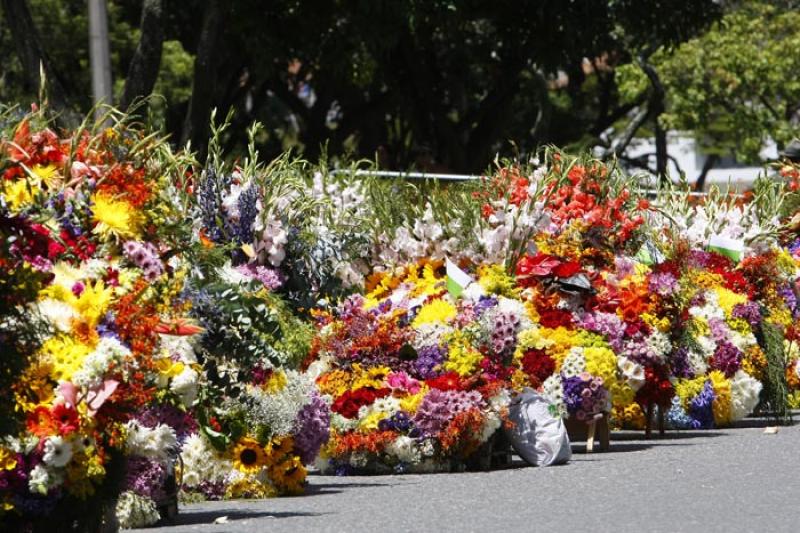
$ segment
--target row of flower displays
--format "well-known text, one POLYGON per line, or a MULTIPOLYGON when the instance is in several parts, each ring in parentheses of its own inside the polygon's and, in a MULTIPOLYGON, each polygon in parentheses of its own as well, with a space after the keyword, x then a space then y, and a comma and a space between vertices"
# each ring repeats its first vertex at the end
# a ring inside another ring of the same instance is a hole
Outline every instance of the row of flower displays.
POLYGON ((540 164, 502 166, 484 181, 446 186, 389 182, 345 172, 334 175, 287 156, 263 165, 254 147, 231 165, 217 148, 225 127, 216 125, 205 165, 127 123, 125 118, 109 112, 104 126, 57 134, 37 111, 25 117, 8 112, 0 116, 0 382, 7 394, 0 399, 0 522, 11 530, 38 531, 57 520, 77 530, 143 526, 171 516, 180 501, 302 494, 309 466, 327 474, 459 471, 487 450, 502 431, 513 396, 530 387, 549 400, 554 414, 580 422, 608 419, 617 427, 642 428, 658 413, 670 428, 712 428, 730 424, 756 410, 783 421, 800 403, 800 221, 797 171, 781 168, 778 179, 760 179, 749 198, 713 196, 693 205, 679 188, 665 188, 648 200, 621 171, 599 162, 546 151, 540 164))

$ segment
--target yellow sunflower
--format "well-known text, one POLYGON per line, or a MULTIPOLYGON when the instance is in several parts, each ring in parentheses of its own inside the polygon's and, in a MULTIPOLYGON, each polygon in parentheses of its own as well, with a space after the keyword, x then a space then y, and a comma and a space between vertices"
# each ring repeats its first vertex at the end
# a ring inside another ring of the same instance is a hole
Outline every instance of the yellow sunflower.
POLYGON ((267 458, 262 447, 255 439, 248 437, 243 437, 237 443, 233 451, 233 463, 235 468, 241 472, 248 474, 257 474, 263 467, 266 463, 267 458))

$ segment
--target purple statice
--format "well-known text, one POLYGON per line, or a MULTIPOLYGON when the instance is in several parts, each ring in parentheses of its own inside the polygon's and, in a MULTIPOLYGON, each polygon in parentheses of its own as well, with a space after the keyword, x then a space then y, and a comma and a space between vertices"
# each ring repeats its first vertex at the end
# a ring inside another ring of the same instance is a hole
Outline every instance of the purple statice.
POLYGON ((353 317, 364 315, 363 307, 365 298, 360 295, 354 294, 344 300, 338 308, 338 315, 341 320, 345 321, 353 317))
POLYGON ((417 376, 421 379, 428 379, 434 377, 438 374, 437 369, 444 360, 446 352, 442 347, 436 346, 425 346, 418 351, 417 359, 413 363, 413 368, 417 376))
POLYGON ((489 309, 496 307, 498 303, 497 297, 493 296, 480 296, 478 302, 474 304, 473 308, 473 312, 477 318, 479 317, 485 312, 489 309))
POLYGON ((735 346, 731 342, 724 341, 719 343, 712 358, 712 368, 722 371, 727 378, 731 378, 739 369, 743 353, 735 346))
POLYGON ((455 390, 444 391, 437 389, 432 389, 422 400, 415 415, 412 420, 416 430, 415 435, 421 438, 433 436, 440 432, 453 418, 457 414, 475 408, 480 408, 482 404, 482 398, 479 392, 473 391, 468 392, 455 390))
POLYGON ((255 280, 263 284, 266 289, 273 291, 279 288, 283 282, 281 274, 277 270, 259 265, 251 264, 244 264, 236 267, 237 271, 251 279, 255 280))
POLYGON ((311 463, 316 457, 320 449, 328 440, 330 428, 330 409, 328 405, 315 391, 309 402, 302 408, 295 419, 293 432, 295 443, 295 447, 299 454, 301 461, 305 464, 311 463))
POLYGON ((128 457, 124 485, 125 489, 144 497, 159 501, 164 499, 164 483, 167 477, 168 473, 165 467, 161 462, 138 456, 128 457))
POLYGON ((191 413, 182 410, 172 405, 166 404, 158 404, 146 408, 135 416, 136 420, 143 426, 151 429, 161 424, 171 427, 175 432, 178 442, 181 443, 190 435, 197 432, 199 426, 191 413))
POLYGON ((157 250, 151 243, 136 241, 128 241, 123 244, 123 251, 127 259, 138 267, 142 269, 145 279, 152 282, 160 276, 163 272, 163 266, 157 250))
POLYGON ((650 291, 661 296, 668 296, 677 292, 678 288, 678 281, 672 273, 668 272, 659 272, 661 273, 656 273, 650 276, 649 281, 649 287, 650 291))
POLYGON ((747 302, 747 303, 735 305, 732 312, 732 317, 746 320, 751 326, 758 326, 761 321, 761 316, 760 309, 757 303, 753 302, 747 302))
POLYGON ((800 305, 798 305, 798 298, 790 284, 783 284, 777 290, 778 294, 784 301, 795 319, 800 318, 800 305))
POLYGON ((678 378, 694 378, 694 372, 689 359, 689 351, 686 347, 680 346, 671 356, 672 374, 678 378))
POLYGON ((213 501, 219 501, 223 499, 226 491, 226 486, 224 481, 217 481, 213 482, 208 480, 203 480, 197 488, 197 490, 204 496, 206 500, 213 501))
POLYGON ((578 325, 583 329, 599 334, 605 338, 615 352, 620 353, 623 347, 624 325, 621 319, 615 313, 594 312, 582 314, 578 320, 578 325))
POLYGON ((501 359, 512 354, 516 346, 517 329, 520 323, 520 318, 512 313, 504 312, 499 312, 495 314, 493 328, 491 335, 491 345, 492 353, 497 359, 501 359))
POLYGON ((788 246, 788 249, 789 253, 796 257, 800 257, 800 238, 798 238, 792 243, 788 246))
POLYGON ((413 426, 412 422, 408 414, 404 411, 399 411, 388 418, 384 419, 379 422, 379 431, 395 431, 405 433, 409 431, 413 426))
POLYGON ((713 404, 715 396, 711 381, 706 381, 702 391, 690 401, 689 410, 689 415, 692 420, 691 425, 693 429, 706 429, 714 427, 713 404))
POLYGON ((257 214, 258 189, 251 184, 248 188, 241 192, 237 201, 237 206, 239 215, 239 219, 234 231, 234 237, 240 244, 251 244, 254 239, 253 227, 257 214))

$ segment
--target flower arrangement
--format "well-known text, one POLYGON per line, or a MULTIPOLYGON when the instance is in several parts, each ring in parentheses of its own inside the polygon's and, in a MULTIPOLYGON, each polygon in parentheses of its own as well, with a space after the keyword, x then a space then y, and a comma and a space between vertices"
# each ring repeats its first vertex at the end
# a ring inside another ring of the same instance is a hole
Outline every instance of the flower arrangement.
POLYGON ((501 426, 510 398, 507 385, 518 332, 530 326, 530 316, 524 304, 513 296, 513 281, 496 265, 479 268, 478 281, 470 284, 458 300, 447 293, 442 261, 424 261, 375 278, 366 296, 352 296, 332 311, 317 311, 319 331, 309 372, 316 374, 320 391, 331 404, 331 438, 323 448, 318 465, 323 472, 356 473, 448 471, 460 467, 501 426))

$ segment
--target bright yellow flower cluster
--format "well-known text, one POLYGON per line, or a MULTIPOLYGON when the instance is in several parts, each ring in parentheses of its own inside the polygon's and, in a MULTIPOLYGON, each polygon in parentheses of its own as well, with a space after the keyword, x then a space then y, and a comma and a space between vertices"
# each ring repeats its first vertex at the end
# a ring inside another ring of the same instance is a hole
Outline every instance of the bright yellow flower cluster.
POLYGON ((12 214, 17 214, 23 210, 31 204, 38 193, 38 188, 26 179, 21 179, 13 181, 7 181, 1 192, 12 214))
POLYGON ((714 390, 715 396, 712 406, 715 422, 719 425, 726 425, 730 423, 731 419, 731 386, 729 381, 722 372, 716 370, 709 373, 708 377, 711 381, 714 390))
POLYGON ((757 344, 749 347, 745 352, 745 356, 742 360, 742 370, 759 381, 763 381, 764 373, 768 363, 762 349, 757 344))
POLYGON ((723 278, 717 274, 702 270, 691 270, 686 273, 687 283, 682 286, 685 287, 694 292, 699 288, 702 289, 712 289, 724 284, 723 278))
POLYGON ((271 394, 275 394, 279 392, 285 388, 288 382, 288 380, 285 371, 279 369, 279 370, 274 371, 267 381, 261 387, 267 392, 271 394))
POLYGON ((449 349, 447 361, 444 364, 444 369, 448 371, 453 371, 462 376, 467 376, 474 372, 483 357, 482 354, 473 347, 466 336, 462 331, 455 331, 447 336, 447 341, 449 349))
POLYGON ((338 397, 351 388, 352 377, 351 373, 341 369, 335 369, 325 374, 319 379, 317 381, 317 385, 321 393, 330 395, 334 397, 338 397))
POLYGON ((386 366, 380 366, 364 369, 361 364, 355 363, 352 367, 353 371, 352 384, 352 389, 357 389, 366 387, 379 388, 384 387, 384 382, 389 373, 391 373, 391 369, 386 366))
POLYGON ((633 402, 635 393, 625 382, 617 378, 617 358, 614 352, 610 349, 606 347, 589 346, 583 349, 583 353, 586 363, 586 371, 595 376, 603 379, 604 385, 609 392, 612 403, 618 406, 624 406, 633 402))
POLYGON ((80 452, 74 454, 66 469, 67 489, 70 494, 84 500, 95 493, 95 488, 102 482, 106 472, 101 459, 97 454, 95 448, 91 446, 80 452))
POLYGON ((671 325, 670 321, 668 317, 659 317, 653 314, 649 313, 643 313, 640 318, 650 327, 658 330, 662 332, 666 333, 670 331, 671 325))
POLYGON ((747 296, 743 294, 739 294, 721 286, 716 286, 713 291, 717 294, 719 304, 725 313, 727 319, 731 317, 735 306, 738 305, 747 303, 747 296))
POLYGON ((515 279, 506 272, 502 265, 498 264, 482 265, 478 270, 478 282, 487 293, 510 297, 514 297, 516 290, 516 284, 515 279))
POLYGON ((55 381, 70 381, 73 374, 81 368, 85 358, 94 348, 76 340, 70 336, 61 335, 48 339, 41 348, 41 353, 44 357, 44 362, 48 363, 52 365, 52 376, 55 381))
POLYGON ((685 410, 689 410, 689 402, 703 390, 706 380, 706 376, 701 376, 691 379, 679 379, 674 385, 676 394, 680 398, 682 405, 685 410))
POLYGON ((457 316, 457 308, 452 304, 442 299, 436 299, 422 306, 422 307, 413 321, 412 326, 416 328, 424 324, 439 323, 446 323, 457 316))
POLYGON ((639 404, 635 402, 632 402, 625 405, 614 405, 612 412, 612 417, 620 428, 627 428, 639 430, 644 429, 646 422, 646 418, 639 404))
POLYGON ((359 432, 364 433, 369 433, 373 431, 377 431, 378 429, 379 422, 387 417, 387 413, 382 411, 374 411, 365 417, 359 420, 358 428, 359 432))
POLYGON ((429 391, 430 389, 424 382, 421 388, 416 394, 406 396, 406 397, 400 400, 400 409, 410 414, 415 414, 422 401, 429 391))

